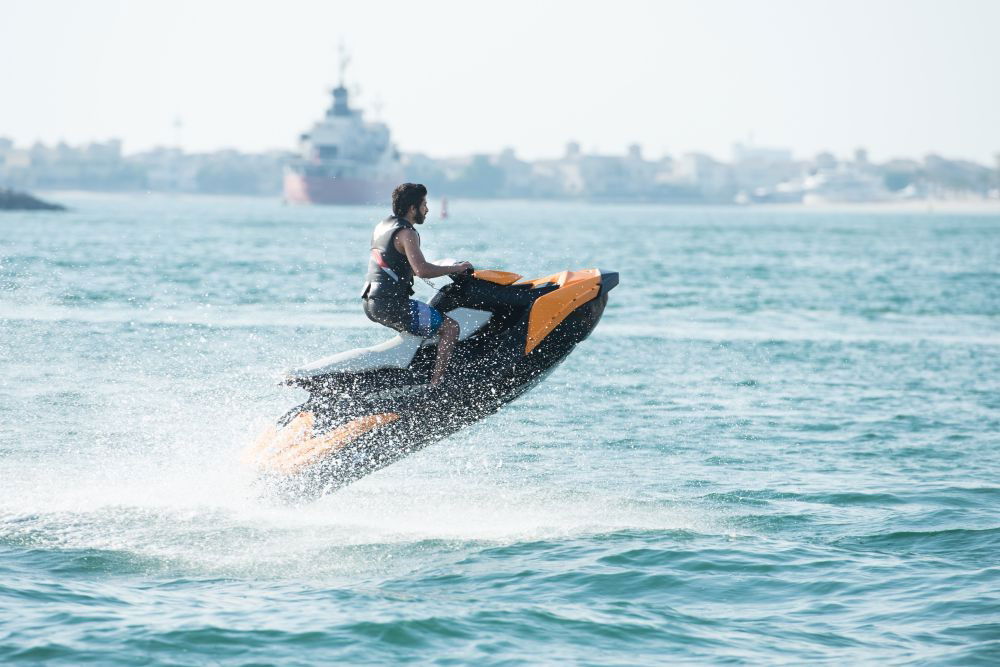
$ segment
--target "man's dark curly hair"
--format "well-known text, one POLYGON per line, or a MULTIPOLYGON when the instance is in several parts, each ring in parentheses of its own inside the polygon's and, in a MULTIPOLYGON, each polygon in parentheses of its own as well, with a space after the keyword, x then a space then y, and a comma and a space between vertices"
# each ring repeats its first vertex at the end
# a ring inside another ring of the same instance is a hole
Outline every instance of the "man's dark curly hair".
POLYGON ((395 188, 392 194, 392 210, 394 215, 399 218, 405 217, 411 206, 419 207, 422 201, 427 194, 427 189, 423 184, 403 183, 395 188))

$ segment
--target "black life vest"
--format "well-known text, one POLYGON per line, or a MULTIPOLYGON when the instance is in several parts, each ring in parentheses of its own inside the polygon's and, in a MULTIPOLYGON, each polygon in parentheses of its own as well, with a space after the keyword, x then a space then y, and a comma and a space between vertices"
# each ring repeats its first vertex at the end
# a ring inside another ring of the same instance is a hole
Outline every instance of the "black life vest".
POLYGON ((366 280, 361 298, 398 299, 406 299, 413 294, 413 271, 406 256, 398 251, 393 242, 396 233, 403 229, 414 229, 413 225, 404 219, 392 216, 377 224, 372 234, 370 255, 366 280))

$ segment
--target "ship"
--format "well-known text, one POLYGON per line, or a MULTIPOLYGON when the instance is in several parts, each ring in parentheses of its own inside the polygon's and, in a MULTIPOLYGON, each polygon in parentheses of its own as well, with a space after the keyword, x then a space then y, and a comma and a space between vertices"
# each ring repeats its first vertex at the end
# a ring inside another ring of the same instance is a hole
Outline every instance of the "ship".
POLYGON ((399 152, 392 142, 389 129, 383 122, 366 121, 361 110, 352 108, 349 103, 349 93, 344 81, 347 58, 342 52, 339 84, 332 90, 332 103, 324 117, 317 121, 309 131, 300 135, 298 155, 286 164, 284 170, 284 198, 287 203, 335 205, 342 204, 367 204, 388 203, 393 189, 403 180, 399 152))

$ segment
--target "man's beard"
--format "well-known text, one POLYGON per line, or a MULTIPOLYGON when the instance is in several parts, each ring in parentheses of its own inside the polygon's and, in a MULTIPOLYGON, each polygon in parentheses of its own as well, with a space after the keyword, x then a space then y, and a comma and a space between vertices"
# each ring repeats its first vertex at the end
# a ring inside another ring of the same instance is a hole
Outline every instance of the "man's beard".
POLYGON ((416 224, 422 224, 426 217, 420 210, 415 212, 413 223, 416 224))

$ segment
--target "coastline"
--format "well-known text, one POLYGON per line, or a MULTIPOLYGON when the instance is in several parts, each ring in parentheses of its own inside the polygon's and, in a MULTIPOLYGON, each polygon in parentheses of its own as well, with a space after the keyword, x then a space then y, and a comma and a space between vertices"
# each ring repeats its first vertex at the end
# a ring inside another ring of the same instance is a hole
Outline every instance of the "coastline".
MULTIPOLYGON (((446 196, 451 204, 465 202, 477 204, 486 203, 494 204, 507 203, 520 205, 589 204, 600 206, 644 206, 671 208, 716 209, 720 208, 764 211, 889 213, 931 213, 1000 214, 1000 199, 965 200, 951 199, 826 203, 768 203, 764 204, 710 203, 630 200, 595 200, 560 198, 479 198, 446 196)), ((229 194, 140 190, 107 191, 101 190, 58 189, 54 190, 37 190, 37 194, 49 200, 97 199, 124 197, 132 199, 149 198, 165 198, 195 201, 219 200, 269 202, 285 205, 280 196, 252 194, 229 194)), ((306 205, 301 208, 314 208, 319 211, 356 207, 358 205, 329 206, 323 205, 306 205)))
POLYGON ((0 211, 63 211, 67 208, 62 205, 41 199, 28 192, 0 187, 0 211))

